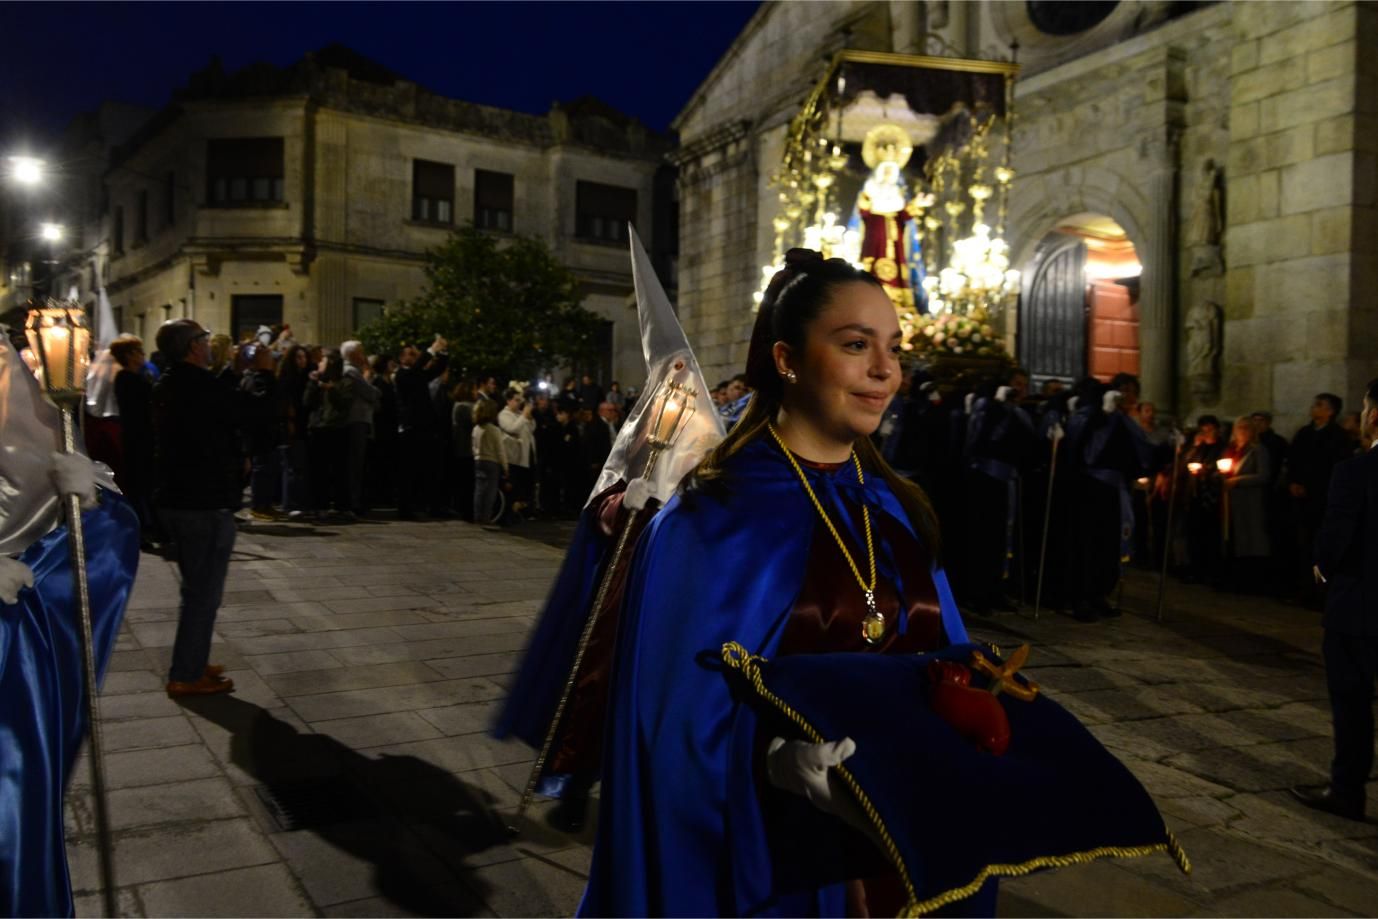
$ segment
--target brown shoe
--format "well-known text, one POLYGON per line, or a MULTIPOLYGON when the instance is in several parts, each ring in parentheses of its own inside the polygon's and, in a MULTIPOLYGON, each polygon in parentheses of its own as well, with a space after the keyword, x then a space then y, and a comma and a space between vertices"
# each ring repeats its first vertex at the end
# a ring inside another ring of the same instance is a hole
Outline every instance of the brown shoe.
POLYGON ((230 692, 235 688, 232 679, 207 676, 203 677, 193 682, 171 681, 166 686, 167 695, 174 698, 186 696, 209 695, 230 692))
POLYGON ((205 667, 204 676, 211 678, 219 678, 224 674, 225 670, 224 665, 218 664, 209 664, 205 667))

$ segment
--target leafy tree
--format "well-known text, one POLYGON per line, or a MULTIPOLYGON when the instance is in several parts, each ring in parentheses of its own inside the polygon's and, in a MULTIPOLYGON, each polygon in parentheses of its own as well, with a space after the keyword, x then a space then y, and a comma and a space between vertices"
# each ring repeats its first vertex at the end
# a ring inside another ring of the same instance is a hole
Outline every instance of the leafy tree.
POLYGON ((576 278, 539 239, 523 236, 501 239, 468 225, 452 233, 444 243, 427 253, 426 288, 417 298, 394 305, 358 332, 368 351, 392 353, 408 342, 424 348, 438 332, 448 339, 452 365, 470 374, 491 372, 525 380, 543 369, 592 359, 599 317, 582 307, 576 278))

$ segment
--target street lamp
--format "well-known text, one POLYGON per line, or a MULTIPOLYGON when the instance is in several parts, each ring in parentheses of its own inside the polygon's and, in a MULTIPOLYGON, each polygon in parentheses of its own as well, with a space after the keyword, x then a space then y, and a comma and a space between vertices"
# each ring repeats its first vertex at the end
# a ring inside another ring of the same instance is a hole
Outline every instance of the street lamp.
POLYGON ((20 184, 28 186, 35 186, 42 183, 46 170, 46 162, 39 158, 27 156, 12 156, 8 158, 10 166, 10 177, 20 184))
POLYGON ((62 240, 66 229, 60 224, 49 222, 45 222, 40 225, 40 235, 42 239, 48 242, 57 242, 62 240))

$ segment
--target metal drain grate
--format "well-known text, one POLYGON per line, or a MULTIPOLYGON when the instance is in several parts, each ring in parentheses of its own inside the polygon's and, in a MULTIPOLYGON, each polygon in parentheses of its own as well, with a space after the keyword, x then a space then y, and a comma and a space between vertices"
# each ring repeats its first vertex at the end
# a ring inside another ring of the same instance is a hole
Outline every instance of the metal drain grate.
POLYGON ((316 828, 366 817, 369 813, 360 790, 342 776, 257 786, 254 790, 276 824, 285 832, 316 828))

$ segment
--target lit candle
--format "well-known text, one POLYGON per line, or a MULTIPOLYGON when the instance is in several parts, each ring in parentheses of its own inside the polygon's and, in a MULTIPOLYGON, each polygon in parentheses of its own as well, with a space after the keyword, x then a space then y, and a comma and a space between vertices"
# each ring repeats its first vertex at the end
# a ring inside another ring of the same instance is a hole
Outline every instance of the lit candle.
POLYGON ((1193 475, 1199 474, 1204 466, 1201 462, 1188 462, 1187 467, 1190 473, 1193 475))
POLYGON ((667 398, 658 419, 654 439, 659 442, 670 443, 672 440, 685 406, 683 395, 677 391, 673 391, 667 398))
POLYGON ((79 324, 80 311, 57 308, 45 308, 30 312, 27 331, 30 347, 36 353, 45 372, 43 381, 48 393, 70 393, 84 391, 89 362, 90 330, 79 324))
POLYGON ((1222 474, 1228 475, 1232 470, 1234 463, 1234 459, 1227 457, 1223 457, 1218 460, 1216 464, 1218 471, 1222 474))

